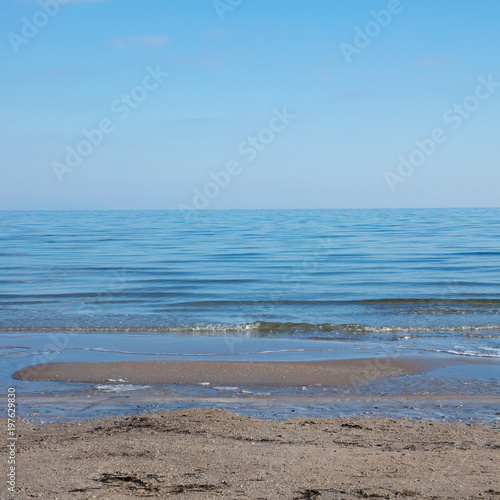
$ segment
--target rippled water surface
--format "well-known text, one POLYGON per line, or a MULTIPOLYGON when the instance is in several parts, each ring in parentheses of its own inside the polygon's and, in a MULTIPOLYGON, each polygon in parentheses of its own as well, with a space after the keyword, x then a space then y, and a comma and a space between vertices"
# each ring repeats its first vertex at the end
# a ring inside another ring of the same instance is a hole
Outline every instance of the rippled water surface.
POLYGON ((274 336, 311 337, 386 342, 401 340, 414 347, 445 350, 455 353, 496 357, 500 355, 500 209, 425 209, 417 210, 355 210, 201 211, 188 218, 178 211, 71 211, 0 212, 0 328, 4 331, 91 331, 112 332, 131 331, 164 334, 274 336))

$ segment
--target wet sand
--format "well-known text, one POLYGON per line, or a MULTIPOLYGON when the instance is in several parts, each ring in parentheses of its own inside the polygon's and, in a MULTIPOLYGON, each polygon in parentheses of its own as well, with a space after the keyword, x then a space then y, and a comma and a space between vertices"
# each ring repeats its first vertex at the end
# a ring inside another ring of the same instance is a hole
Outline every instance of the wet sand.
POLYGON ((17 489, 15 499, 42 497, 65 499, 183 498, 190 499, 238 498, 261 499, 355 499, 360 498, 479 499, 497 499, 500 495, 500 430, 482 425, 373 418, 315 419, 291 419, 279 422, 254 419, 215 409, 190 409, 124 417, 119 417, 39 426, 29 422, 18 422, 17 489))
POLYGON ((424 370, 424 364, 421 360, 398 358, 365 358, 361 359, 305 362, 226 361, 146 361, 51 363, 29 366, 16 372, 13 377, 19 380, 100 383, 120 380, 132 384, 148 385, 157 384, 197 384, 205 382, 215 385, 253 385, 298 386, 317 385, 336 386, 355 385, 381 379, 418 373, 424 370))

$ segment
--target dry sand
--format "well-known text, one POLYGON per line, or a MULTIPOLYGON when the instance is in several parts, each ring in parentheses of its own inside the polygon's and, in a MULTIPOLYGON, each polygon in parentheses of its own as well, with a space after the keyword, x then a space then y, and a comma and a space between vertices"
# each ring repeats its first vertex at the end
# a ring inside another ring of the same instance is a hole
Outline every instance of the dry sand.
POLYGON ((258 420, 215 409, 196 409, 39 426, 28 422, 18 422, 17 499, 34 498, 82 499, 169 498, 202 499, 227 498, 270 499, 344 499, 367 498, 469 499, 500 499, 500 438, 498 430, 478 424, 467 424, 373 418, 323 419, 292 419, 280 422, 258 420))

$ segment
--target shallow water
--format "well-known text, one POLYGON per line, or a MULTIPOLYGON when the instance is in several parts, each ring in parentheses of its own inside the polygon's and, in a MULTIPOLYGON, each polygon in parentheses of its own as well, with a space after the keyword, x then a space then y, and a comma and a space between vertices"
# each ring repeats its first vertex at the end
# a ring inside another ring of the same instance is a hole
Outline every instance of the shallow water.
MULTIPOLYGON (((132 385, 122 376, 98 384, 78 383, 31 382, 15 380, 7 381, 7 385, 16 387, 22 415, 42 422, 122 414, 141 411, 214 406, 261 418, 286 418, 292 416, 395 416, 417 418, 434 418, 464 421, 472 419, 496 423, 500 418, 500 361, 491 358, 475 359, 454 355, 413 351, 412 357, 425 361, 422 373, 344 387, 305 386, 301 387, 288 386, 276 387, 231 384, 216 387, 202 379, 194 386, 170 385, 132 385), (430 356, 432 367, 424 368, 430 356)), ((160 360, 318 361, 332 359, 378 358, 386 356, 407 358, 408 351, 393 344, 389 353, 381 343, 279 338, 204 337, 134 334, 94 334, 70 333, 52 337, 52 345, 44 343, 46 339, 42 334, 16 332, 9 335, 9 353, 1 359, 2 372, 11 374, 27 365, 43 362, 160 360)))
MULTIPOLYGON (((500 209, 422 209, 418 210, 354 210, 202 211, 187 219, 179 211, 39 212, 0 212, 0 360, 3 378, 10 385, 10 375, 19 367, 38 362, 159 358, 186 359, 202 356, 244 359, 335 359, 341 357, 421 355, 500 360, 500 209), (256 338, 268 343, 255 345, 256 338)), ((499 372, 491 369, 488 376, 474 369, 464 377, 480 385, 484 394, 497 394, 499 372)))

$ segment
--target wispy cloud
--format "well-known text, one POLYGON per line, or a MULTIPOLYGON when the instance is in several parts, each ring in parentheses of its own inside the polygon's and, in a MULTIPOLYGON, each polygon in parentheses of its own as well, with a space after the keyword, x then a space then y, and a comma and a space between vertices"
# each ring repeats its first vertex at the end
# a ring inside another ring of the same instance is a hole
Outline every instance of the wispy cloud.
POLYGON ((55 68, 33 72, 25 73, 21 76, 32 77, 41 77, 48 76, 63 77, 77 75, 85 75, 98 74, 103 73, 103 70, 93 67, 83 66, 78 67, 67 67, 55 68))
POLYGON ((229 61, 240 60, 249 56, 250 50, 242 49, 226 52, 205 52, 192 55, 187 55, 171 54, 170 58, 174 63, 191 66, 202 67, 211 66, 209 67, 225 66, 229 61))
POLYGON ((219 38, 227 36, 231 33, 230 32, 227 28, 221 27, 216 27, 214 28, 208 29, 201 32, 198 35, 203 38, 213 39, 214 38, 219 38))
POLYGON ((119 49, 160 49, 169 44, 169 37, 166 35, 128 35, 130 36, 111 38, 109 41, 110 44, 119 49))
POLYGON ((430 67, 449 66, 457 63, 458 59, 456 56, 448 54, 442 53, 432 54, 428 56, 421 58, 417 60, 417 65, 424 67, 430 67))
POLYGON ((359 99, 372 98, 375 94, 371 92, 355 91, 344 91, 337 94, 340 97, 348 99, 355 99, 355 100, 359 99))
POLYGON ((172 60, 177 63, 184 65, 200 67, 209 66, 211 67, 222 66, 225 64, 225 59, 218 54, 213 54, 207 53, 194 56, 181 56, 174 54, 172 56, 172 60))

